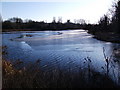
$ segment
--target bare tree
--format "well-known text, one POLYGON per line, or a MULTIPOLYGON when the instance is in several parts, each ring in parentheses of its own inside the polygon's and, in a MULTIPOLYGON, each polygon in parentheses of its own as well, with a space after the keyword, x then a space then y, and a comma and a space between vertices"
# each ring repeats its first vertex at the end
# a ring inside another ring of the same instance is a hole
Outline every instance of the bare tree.
POLYGON ((15 23, 23 23, 23 20, 22 19, 17 17, 12 17, 14 18, 10 18, 9 21, 15 23))
POLYGON ((56 23, 56 18, 54 16, 53 19, 52 23, 56 23))
POLYGON ((58 17, 58 23, 62 23, 62 17, 58 17))
POLYGON ((84 19, 80 19, 76 21, 78 22, 76 23, 82 24, 86 24, 86 21, 84 19))

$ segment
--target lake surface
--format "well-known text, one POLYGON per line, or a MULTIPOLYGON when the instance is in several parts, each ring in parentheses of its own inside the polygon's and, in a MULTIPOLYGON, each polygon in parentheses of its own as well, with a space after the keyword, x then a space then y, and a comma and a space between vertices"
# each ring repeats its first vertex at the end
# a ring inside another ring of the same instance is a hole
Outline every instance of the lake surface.
POLYGON ((86 66, 84 62, 86 62, 85 59, 86 58, 90 58, 92 64, 91 64, 94 69, 101 72, 104 71, 100 68, 103 67, 105 67, 106 62, 103 54, 103 48, 105 49, 105 53, 107 57, 110 57, 111 56, 115 70, 118 73, 115 75, 118 75, 120 70, 120 63, 116 61, 120 61, 120 57, 115 55, 113 52, 114 52, 114 49, 120 49, 120 44, 107 42, 101 41, 98 40, 93 38, 92 35, 88 34, 85 30, 64 30, 62 31, 33 31, 11 32, 7 32, 2 34, 3 45, 5 45, 8 47, 7 50, 8 54, 5 57, 9 60, 15 60, 19 59, 25 62, 25 63, 30 62, 34 62, 39 59, 40 61, 41 59, 41 67, 46 68, 48 68, 45 70, 50 70, 54 68, 54 67, 58 67, 63 69, 67 68, 71 68, 72 70, 76 70, 80 67, 85 68, 86 66))

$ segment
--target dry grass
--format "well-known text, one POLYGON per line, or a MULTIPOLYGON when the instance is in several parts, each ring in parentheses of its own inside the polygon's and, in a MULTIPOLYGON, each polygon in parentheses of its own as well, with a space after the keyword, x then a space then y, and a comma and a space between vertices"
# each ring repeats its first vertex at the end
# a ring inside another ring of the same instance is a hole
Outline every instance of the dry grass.
POLYGON ((120 38, 119 40, 120 36, 120 35, 116 33, 112 32, 106 32, 108 33, 104 32, 97 32, 94 34, 94 38, 96 38, 96 39, 108 42, 116 43, 120 43, 120 38))
POLYGON ((109 87, 113 88, 118 86, 108 77, 106 77, 106 76, 94 71, 95 70, 89 69, 91 68, 82 70, 80 68, 79 72, 73 72, 69 70, 67 71, 63 71, 59 68, 55 69, 51 71, 45 72, 47 71, 43 71, 39 68, 37 66, 38 61, 37 61, 34 63, 36 67, 32 66, 35 67, 32 69, 28 68, 16 69, 15 70, 14 65, 9 62, 5 60, 3 60, 3 88, 76 88, 76 87, 80 88, 84 88, 99 87, 109 87), (89 75, 88 73, 89 70, 89 75))

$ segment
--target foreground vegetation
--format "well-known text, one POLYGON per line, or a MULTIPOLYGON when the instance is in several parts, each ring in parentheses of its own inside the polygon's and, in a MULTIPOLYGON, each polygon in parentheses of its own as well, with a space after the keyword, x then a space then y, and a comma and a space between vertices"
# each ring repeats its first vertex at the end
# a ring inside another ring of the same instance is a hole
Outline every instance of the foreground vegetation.
POLYGON ((81 69, 77 72, 72 72, 70 69, 66 71, 63 71, 59 68, 54 69, 51 71, 45 71, 40 69, 38 65, 39 62, 37 61, 33 64, 28 67, 19 69, 15 69, 14 65, 17 65, 21 63, 22 62, 17 62, 17 64, 13 64, 8 61, 4 60, 3 61, 3 88, 96 88, 94 87, 101 88, 118 88, 119 86, 112 81, 107 75, 101 74, 99 72, 95 72, 95 71, 89 68, 83 70, 81 69))

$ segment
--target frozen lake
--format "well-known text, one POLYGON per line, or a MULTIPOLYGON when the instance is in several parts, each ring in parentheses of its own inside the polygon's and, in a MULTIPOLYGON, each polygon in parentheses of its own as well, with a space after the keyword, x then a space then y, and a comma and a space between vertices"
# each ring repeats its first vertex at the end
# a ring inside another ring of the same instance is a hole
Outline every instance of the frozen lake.
POLYGON ((25 63, 30 62, 34 62, 39 59, 40 61, 41 59, 41 65, 43 68, 47 68, 48 71, 54 67, 57 67, 65 69, 66 68, 70 68, 74 70, 75 70, 80 67, 84 67, 83 68, 86 66, 84 62, 87 57, 91 59, 92 66, 95 70, 100 71, 102 71, 101 67, 104 67, 106 63, 104 57, 103 52, 103 48, 105 48, 105 53, 107 57, 110 57, 112 54, 112 59, 115 67, 119 72, 120 68, 120 63, 114 61, 120 60, 120 57, 115 55, 113 52, 114 49, 120 49, 120 44, 117 44, 108 42, 100 41, 96 39, 93 38, 92 35, 88 34, 85 30, 64 30, 60 31, 31 31, 13 32, 9 32, 3 33, 3 45, 5 45, 9 48, 7 48, 8 55, 6 55, 6 58, 9 60, 15 60, 19 59, 25 62, 25 63))

